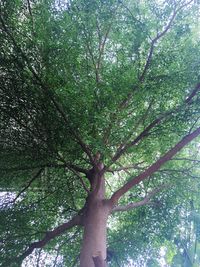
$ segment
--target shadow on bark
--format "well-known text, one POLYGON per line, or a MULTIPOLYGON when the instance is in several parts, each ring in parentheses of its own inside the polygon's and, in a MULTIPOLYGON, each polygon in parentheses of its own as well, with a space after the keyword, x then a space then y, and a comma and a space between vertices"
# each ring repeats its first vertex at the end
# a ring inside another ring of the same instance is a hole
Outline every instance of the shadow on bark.
POLYGON ((106 262, 101 255, 101 253, 100 253, 97 255, 93 256, 93 259, 95 267, 107 267, 107 263, 106 262))

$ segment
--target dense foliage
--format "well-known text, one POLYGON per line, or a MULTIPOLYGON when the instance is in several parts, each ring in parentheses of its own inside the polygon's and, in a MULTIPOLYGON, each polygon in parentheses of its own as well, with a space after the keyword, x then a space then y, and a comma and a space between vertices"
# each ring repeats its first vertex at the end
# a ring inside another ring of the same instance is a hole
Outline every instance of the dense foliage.
MULTIPOLYGON (((69 219, 81 209, 85 202, 86 194, 80 178, 81 170, 91 168, 91 156, 99 152, 104 163, 107 167, 106 180, 106 193, 108 197, 132 177, 136 176, 152 164, 185 136, 199 127, 200 104, 198 91, 200 87, 199 82, 200 53, 199 46, 199 1, 117 0, 15 0, 11 1, 1 0, 0 5, 0 188, 2 196, 0 214, 0 263, 14 265, 15 259, 33 242, 42 238, 46 232, 69 219)), ((108 225, 108 249, 112 255, 110 266, 125 266, 133 260, 137 266, 159 266, 160 250, 162 246, 166 250, 165 259, 170 266, 198 266, 200 245, 199 169, 198 138, 170 160, 157 172, 125 194, 120 203, 125 205, 131 201, 139 201, 155 188, 164 187, 151 200, 148 204, 126 212, 111 215, 108 225)), ((82 230, 77 227, 51 241, 42 249, 36 249, 33 258, 29 257, 32 266, 77 266, 81 241, 82 230)), ((87 186, 89 182, 81 176, 87 186)))

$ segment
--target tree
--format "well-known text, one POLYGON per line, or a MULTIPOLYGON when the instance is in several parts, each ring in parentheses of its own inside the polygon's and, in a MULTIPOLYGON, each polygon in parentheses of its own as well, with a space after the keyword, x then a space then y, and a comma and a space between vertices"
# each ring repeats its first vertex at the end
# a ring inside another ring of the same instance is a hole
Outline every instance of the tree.
MULTIPOLYGON (((191 179, 181 181, 181 177, 192 175, 194 169, 187 169, 187 160, 196 161, 194 140, 200 135, 199 114, 199 93, 200 89, 199 72, 198 3, 192 0, 184 1, 157 1, 81 0, 67 1, 45 0, 23 0, 7 1, 2 0, 0 14, 1 35, 0 70, 1 79, 0 84, 1 101, 0 105, 1 189, 11 194, 6 203, 2 204, 1 213, 1 254, 3 266, 18 266, 37 249, 57 249, 57 257, 63 255, 63 265, 69 266, 69 257, 77 264, 79 256, 73 255, 81 242, 80 267, 106 266, 106 252, 107 224, 109 215, 119 216, 121 223, 129 230, 131 225, 129 218, 137 217, 137 228, 142 225, 140 218, 146 218, 144 227, 155 227, 148 218, 153 219, 165 209, 159 199, 160 192, 166 192, 163 196, 169 206, 174 207, 178 198, 182 199, 177 189, 192 185, 191 179), (182 166, 178 179, 172 173, 182 166), (83 238, 80 242, 81 236, 79 228, 83 229, 83 238), (76 240, 67 246, 64 242, 76 240), (188 151, 190 144, 193 149, 188 151)), ((116 227, 120 230, 120 223, 112 223, 116 226, 108 233, 111 240, 116 227)), ((128 247, 125 259, 121 255, 121 264, 130 258, 130 252, 128 247)), ((162 226, 167 224, 164 212, 162 226)), ((171 231, 176 226, 172 219, 171 231)))

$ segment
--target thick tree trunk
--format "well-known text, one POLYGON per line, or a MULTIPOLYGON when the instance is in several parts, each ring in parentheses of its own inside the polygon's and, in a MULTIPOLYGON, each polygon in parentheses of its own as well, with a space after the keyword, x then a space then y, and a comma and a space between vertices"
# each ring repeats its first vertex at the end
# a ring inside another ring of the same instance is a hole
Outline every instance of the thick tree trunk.
POLYGON ((80 266, 83 267, 95 267, 93 257, 96 257, 98 254, 105 262, 106 258, 106 228, 108 213, 108 209, 102 200, 93 199, 90 203, 88 203, 87 209, 84 220, 84 229, 83 240, 80 258, 80 266))
POLYGON ((98 262, 98 266, 105 267, 106 265, 106 230, 107 220, 110 210, 109 204, 104 198, 105 193, 104 186, 104 178, 97 177, 102 180, 99 186, 98 192, 94 192, 88 197, 85 209, 83 220, 83 224, 84 230, 83 239, 80 257, 80 267, 96 267, 97 265, 94 261, 98 262), (102 265, 99 265, 99 261, 102 261, 102 265), (104 266, 103 264, 104 261, 104 266))

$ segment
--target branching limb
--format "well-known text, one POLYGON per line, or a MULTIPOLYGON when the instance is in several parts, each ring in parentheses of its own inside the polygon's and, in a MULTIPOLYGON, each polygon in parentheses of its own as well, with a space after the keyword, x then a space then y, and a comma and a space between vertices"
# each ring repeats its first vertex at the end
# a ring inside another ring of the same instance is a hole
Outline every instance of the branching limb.
MULTIPOLYGON (((64 111, 61 105, 56 100, 53 96, 48 87, 46 84, 44 84, 42 80, 37 73, 34 68, 29 61, 28 57, 27 56, 23 51, 16 41, 15 39, 10 32, 4 21, 0 13, 0 21, 3 29, 12 42, 16 50, 22 57, 26 63, 28 68, 40 86, 43 91, 49 98, 53 104, 58 113, 60 114, 63 120, 67 126, 70 126, 70 123, 67 116, 64 111)), ((69 130, 71 132, 72 136, 74 136, 76 141, 87 155, 90 160, 91 164, 94 165, 94 162, 91 150, 90 149, 83 141, 75 130, 70 127, 69 130)))
POLYGON ((152 58, 153 53, 155 46, 155 45, 170 29, 175 19, 178 12, 182 9, 191 4, 194 0, 189 0, 191 1, 187 2, 178 8, 174 10, 174 11, 169 21, 162 31, 159 33, 158 33, 156 37, 152 40, 148 57, 147 58, 145 66, 143 71, 139 79, 141 81, 143 81, 146 74, 149 68, 152 58))
POLYGON ((171 115, 175 112, 177 112, 186 105, 190 105, 192 100, 197 94, 200 90, 200 83, 198 83, 187 98, 185 100, 182 105, 181 105, 176 108, 161 115, 148 125, 134 140, 123 146, 120 146, 113 157, 111 161, 113 163, 117 161, 129 148, 134 146, 135 145, 145 137, 148 136, 149 132, 156 126, 158 125, 165 119, 171 115))
POLYGON ((65 167, 71 170, 72 168, 73 170, 74 171, 86 174, 87 176, 88 170, 86 169, 73 164, 67 162, 63 156, 58 152, 57 154, 58 158, 58 160, 63 162, 64 163, 64 167, 65 167))
POLYGON ((32 253, 34 249, 39 248, 43 248, 48 242, 62 234, 67 230, 70 229, 75 226, 80 225, 81 225, 81 217, 78 215, 76 215, 69 221, 55 228, 54 230, 47 232, 44 238, 31 244, 27 250, 20 256, 18 257, 18 261, 22 262, 22 261, 32 253))
POLYGON ((122 206, 121 205, 117 206, 112 209, 111 213, 122 211, 126 211, 131 210, 138 207, 150 204, 151 202, 151 198, 153 197, 159 192, 163 189, 166 188, 166 185, 164 185, 162 186, 157 188, 153 190, 149 193, 147 195, 143 200, 136 202, 130 203, 126 205, 122 206))
POLYGON ((200 135, 200 127, 196 129, 196 130, 189 134, 183 137, 181 141, 180 141, 172 148, 167 152, 162 157, 140 174, 138 176, 134 177, 118 190, 112 195, 111 199, 110 199, 113 204, 116 205, 119 199, 122 196, 134 186, 138 184, 142 181, 146 179, 151 175, 160 169, 160 168, 183 148, 194 139, 200 135))
POLYGON ((86 174, 88 173, 88 170, 80 167, 76 165, 72 164, 65 163, 65 167, 72 169, 77 172, 80 172, 86 174))
MULTIPOLYGON (((191 0, 187 2, 186 2, 183 4, 178 8, 175 7, 175 8, 169 21, 162 31, 156 35, 156 37, 151 41, 150 48, 143 71, 139 77, 139 82, 142 83, 143 83, 147 72, 148 71, 152 60, 153 54, 155 47, 156 43, 169 31, 179 11, 181 10, 192 3, 195 0, 191 0)), ((120 105, 121 108, 123 108, 127 107, 128 104, 133 95, 133 94, 131 91, 126 98, 127 99, 124 99, 120 105)))
MULTIPOLYGON (((155 46, 160 39, 169 31, 179 11, 181 10, 192 3, 195 0, 191 0, 183 3, 180 7, 176 8, 176 6, 169 21, 162 31, 155 36, 152 40, 150 44, 150 47, 148 55, 142 72, 138 79, 139 84, 142 84, 149 69, 152 59, 155 46)), ((112 114, 112 119, 111 117, 112 122, 106 130, 105 137, 104 139, 107 140, 111 130, 112 126, 112 124, 116 121, 118 116, 117 115, 121 110, 126 108, 128 105, 133 96, 133 91, 138 87, 134 85, 132 90, 123 101, 119 104, 118 111, 112 114)), ((190 101, 190 99, 187 100, 190 101)))

